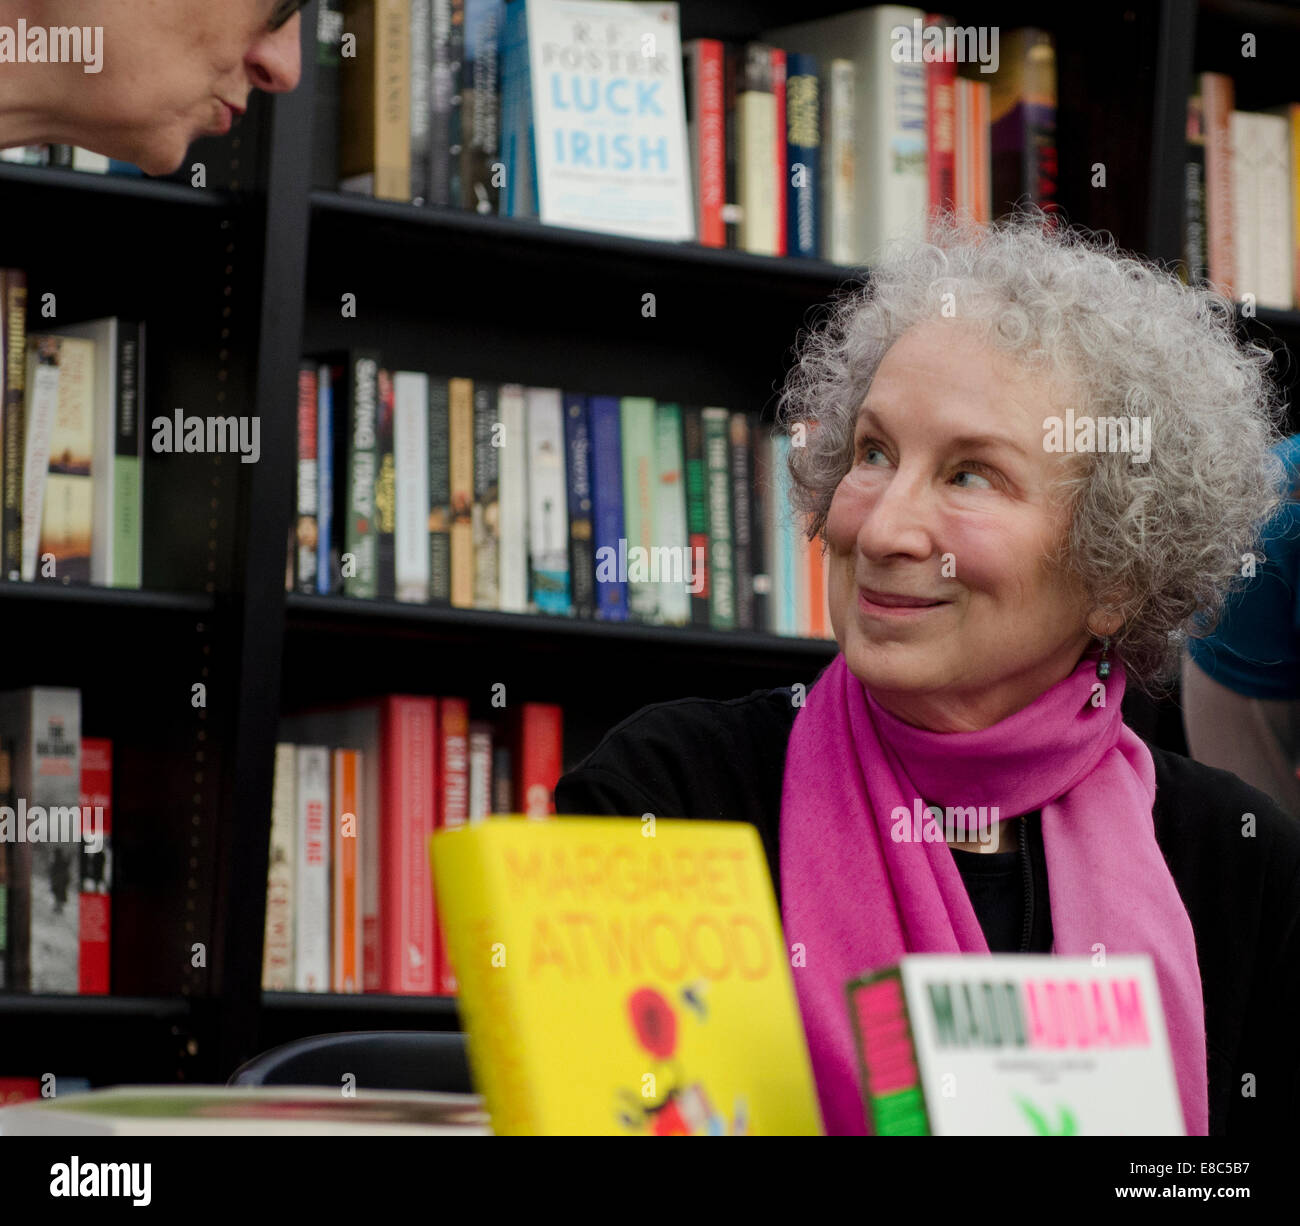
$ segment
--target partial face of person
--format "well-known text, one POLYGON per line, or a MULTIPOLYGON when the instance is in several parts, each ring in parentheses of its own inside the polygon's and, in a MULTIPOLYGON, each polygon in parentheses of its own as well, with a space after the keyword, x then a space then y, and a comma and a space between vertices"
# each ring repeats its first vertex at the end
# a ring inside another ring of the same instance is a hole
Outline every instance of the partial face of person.
POLYGON ((831 621, 848 666, 884 707, 906 722, 940 731, 973 730, 991 725, 1020 709, 1073 670, 1090 637, 1085 626, 1089 609, 1079 585, 1048 560, 1068 530, 1068 515, 1052 484, 1075 457, 1044 450, 1044 418, 1063 412, 1055 384, 984 343, 958 321, 936 321, 911 328, 887 351, 858 413, 852 466, 835 491, 826 526, 831 621))
POLYGON ((275 30, 270 27, 294 6, 271 0, 100 0, 75 7, 75 22, 103 25, 103 71, 79 77, 69 102, 86 144, 93 134, 95 149, 136 164, 151 174, 169 173, 179 166, 191 142, 199 136, 227 133, 235 117, 246 108, 253 89, 282 93, 296 87, 300 74, 300 18, 295 14, 275 30))

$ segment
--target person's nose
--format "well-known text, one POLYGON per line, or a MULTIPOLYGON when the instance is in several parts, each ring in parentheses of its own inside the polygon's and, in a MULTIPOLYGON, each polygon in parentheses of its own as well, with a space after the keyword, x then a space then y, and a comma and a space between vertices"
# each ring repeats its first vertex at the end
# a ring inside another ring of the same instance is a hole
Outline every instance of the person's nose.
POLYGON ((245 58, 246 68, 255 87, 268 93, 289 92, 297 87, 301 75, 300 36, 301 18, 296 14, 291 20, 277 30, 263 34, 250 48, 245 58))
POLYGON ((933 551, 932 505, 922 473, 902 467, 894 471, 865 510, 857 538, 859 548, 867 559, 882 561, 898 555, 924 559, 933 551))

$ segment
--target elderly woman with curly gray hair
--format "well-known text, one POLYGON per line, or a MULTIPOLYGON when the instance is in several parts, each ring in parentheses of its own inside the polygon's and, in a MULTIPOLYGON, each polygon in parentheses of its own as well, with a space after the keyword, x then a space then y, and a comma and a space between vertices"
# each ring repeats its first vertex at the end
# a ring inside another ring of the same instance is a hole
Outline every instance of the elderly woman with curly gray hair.
POLYGON ((1153 690, 1175 665, 1188 632, 1208 628, 1280 496, 1278 402, 1264 349, 1237 340, 1232 304, 1211 290, 1186 286, 1157 266, 1030 211, 985 229, 941 219, 926 242, 899 242, 802 337, 779 403, 778 423, 789 432, 793 501, 824 550, 837 655, 801 700, 801 686, 728 700, 686 699, 645 709, 622 723, 555 790, 561 813, 656 814, 757 824, 774 875, 787 941, 807 950, 794 979, 828 1133, 868 1131, 845 999, 845 981, 914 953, 1150 954, 1156 971, 1187 1134, 1259 1133, 1291 1127, 1300 1103, 1300 1062, 1291 1028, 1300 1012, 1300 829, 1267 797, 1233 776, 1147 743, 1124 723, 1120 704, 1128 682, 1153 690), (947 829, 939 840, 900 838, 894 811, 921 806, 994 815, 978 831, 947 829))

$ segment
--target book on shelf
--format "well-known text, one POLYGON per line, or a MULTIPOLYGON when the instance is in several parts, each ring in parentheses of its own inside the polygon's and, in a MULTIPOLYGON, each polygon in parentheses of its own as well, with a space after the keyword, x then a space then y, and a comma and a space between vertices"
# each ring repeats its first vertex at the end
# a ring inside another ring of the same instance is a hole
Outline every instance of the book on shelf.
POLYGON ((108 994, 111 989, 111 903, 113 867, 112 741, 105 738, 82 737, 81 745, 80 790, 79 800, 83 816, 88 813, 95 815, 95 824, 100 836, 96 842, 83 842, 80 853, 79 942, 79 990, 82 995, 108 994))
POLYGON ((1184 1135, 1183 1118, 1155 972, 1149 955, 1110 956, 1102 966, 1088 958, 1017 954, 980 957, 923 954, 904 956, 896 966, 849 981, 846 991, 866 1112, 877 1135, 1184 1135))
POLYGON ((657 819, 651 839, 638 818, 560 818, 543 823, 492 819, 433 837, 430 852, 449 954, 460 985, 460 1007, 472 1071, 497 1135, 817 1135, 822 1127, 773 891, 756 830, 745 824, 657 819))

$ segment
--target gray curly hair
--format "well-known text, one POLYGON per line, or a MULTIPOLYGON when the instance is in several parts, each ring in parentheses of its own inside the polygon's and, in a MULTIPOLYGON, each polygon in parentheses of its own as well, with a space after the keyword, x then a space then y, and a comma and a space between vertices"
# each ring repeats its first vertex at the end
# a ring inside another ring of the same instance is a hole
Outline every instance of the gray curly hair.
POLYGON ((1094 604, 1120 613, 1124 623, 1112 643, 1134 681, 1149 692, 1166 679, 1186 636, 1210 631, 1264 523, 1280 503, 1283 467, 1270 449, 1281 437, 1282 410, 1267 345, 1237 340, 1233 302, 1209 288, 1189 287, 1155 262, 1120 251, 1113 238, 1062 224, 1031 205, 991 226, 974 226, 947 213, 934 221, 928 241, 894 241, 864 281, 846 286, 795 344, 795 359, 776 406, 779 428, 816 423, 789 452, 793 509, 809 517, 809 537, 823 536, 832 495, 851 466, 857 414, 886 351, 909 327, 953 313, 980 328, 981 338, 1036 370, 1046 369, 1079 389, 1081 415, 1146 417, 1150 422, 1150 461, 1135 465, 1128 454, 1098 450, 1063 465, 1058 491, 1069 509, 1070 529, 1051 562, 1073 572, 1094 604))

